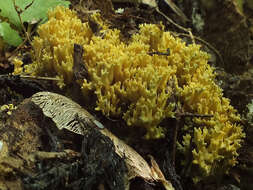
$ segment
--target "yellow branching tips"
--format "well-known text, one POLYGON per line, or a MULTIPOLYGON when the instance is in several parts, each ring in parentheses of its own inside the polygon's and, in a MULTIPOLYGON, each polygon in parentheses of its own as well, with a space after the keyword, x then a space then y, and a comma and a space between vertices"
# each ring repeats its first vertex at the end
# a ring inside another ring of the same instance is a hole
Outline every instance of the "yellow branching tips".
POLYGON ((58 7, 53 11, 49 12, 49 21, 45 24, 40 26, 38 30, 39 37, 35 37, 33 41, 34 53, 34 58, 35 60, 33 64, 26 66, 26 72, 35 75, 43 75, 52 76, 57 75, 58 78, 63 79, 63 81, 59 82, 59 86, 61 87, 71 82, 73 78, 73 73, 72 69, 73 63, 73 47, 74 43, 83 45, 89 43, 92 33, 87 24, 83 24, 77 17, 75 13, 68 9, 64 9, 63 7, 58 7))
POLYGON ((88 92, 94 92, 97 97, 97 105, 96 110, 100 110, 105 115, 122 117, 129 126, 139 126, 147 129, 146 138, 159 138, 164 136, 164 129, 158 125, 165 118, 174 117, 176 105, 181 106, 184 111, 196 114, 213 114, 212 118, 195 118, 185 135, 181 144, 181 150, 185 151, 189 150, 192 143, 195 143, 192 151, 193 161, 199 168, 202 176, 213 175, 221 166, 225 172, 236 163, 237 151, 241 144, 244 134, 241 128, 237 123, 240 119, 233 107, 229 104, 229 100, 223 97, 222 90, 214 83, 215 75, 212 68, 207 64, 208 54, 199 50, 199 45, 186 45, 179 39, 164 31, 163 26, 148 24, 141 25, 139 33, 134 35, 128 43, 121 41, 119 30, 102 27, 104 30, 103 35, 94 35, 86 22, 82 24, 74 12, 62 7, 58 7, 54 11, 49 13, 49 21, 40 27, 38 31, 39 36, 33 40, 34 54, 34 63, 26 67, 26 72, 36 75, 51 76, 56 76, 62 79, 60 86, 70 83, 73 79, 73 51, 74 43, 82 45, 84 49, 84 60, 90 80, 79 81, 84 96, 88 92), (169 48, 169 54, 159 55, 153 52, 168 52, 169 48))
MULTIPOLYGON (((173 93, 172 87, 168 86, 168 83, 176 82, 175 74, 176 72, 176 66, 168 64, 167 58, 156 55, 153 56, 146 54, 150 51, 158 51, 149 45, 157 46, 156 40, 160 40, 160 37, 163 32, 154 25, 142 26, 141 33, 133 37, 132 43, 127 44, 120 42, 119 35, 119 31, 115 30, 108 31, 104 38, 93 36, 90 44, 84 45, 85 53, 85 61, 88 67, 88 71, 92 80, 88 82, 85 80, 82 86, 83 91, 86 91, 87 89, 94 90, 97 96, 97 110, 101 110, 106 115, 123 116, 129 126, 139 126, 146 127, 147 131, 146 138, 158 138, 163 136, 162 129, 157 126, 164 118, 173 116, 174 103, 168 101, 173 93), (146 32, 144 39, 143 36, 142 32, 146 32)), ((166 51, 165 48, 160 51, 166 51)))

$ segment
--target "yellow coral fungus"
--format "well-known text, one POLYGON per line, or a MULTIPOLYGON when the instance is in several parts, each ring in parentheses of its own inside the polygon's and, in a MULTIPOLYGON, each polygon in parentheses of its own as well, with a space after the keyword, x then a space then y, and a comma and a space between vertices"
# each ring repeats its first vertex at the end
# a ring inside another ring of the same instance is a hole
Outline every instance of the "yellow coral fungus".
POLYGON ((136 126, 145 127, 147 131, 146 138, 163 138, 163 128, 159 127, 159 123, 165 118, 174 117, 175 104, 180 104, 185 112, 200 114, 213 114, 212 118, 197 118, 193 120, 192 129, 183 137, 182 150, 191 150, 190 141, 195 145, 192 151, 193 159, 193 164, 197 165, 205 176, 213 175, 221 164, 225 172, 236 163, 237 151, 244 135, 240 126, 235 123, 240 120, 235 110, 223 96, 222 91, 214 82, 215 76, 212 69, 207 63, 209 57, 206 53, 199 50, 199 46, 194 44, 187 46, 178 38, 174 38, 169 32, 165 32, 162 26, 149 24, 141 25, 139 33, 132 36, 128 44, 120 41, 120 30, 106 28, 103 36, 93 35, 87 23, 82 24, 73 11, 60 7, 49 13, 49 21, 40 27, 38 31, 39 36, 33 40, 34 54, 34 63, 26 68, 26 72, 37 75, 51 76, 56 75, 68 84, 73 80, 73 73, 72 69, 73 63, 73 44, 77 43, 82 45, 84 49, 84 60, 90 79, 81 81, 81 88, 84 95, 89 91, 94 92, 97 97, 97 105, 96 110, 101 110, 104 115, 122 117, 129 126, 136 126), (162 55, 152 54, 152 52, 167 52, 168 48, 171 55, 162 55), (175 102, 175 96, 179 102, 175 102))
POLYGON ((83 24, 77 17, 75 13, 68 9, 65 9, 61 7, 57 7, 54 11, 50 11, 48 15, 49 21, 45 24, 40 26, 38 30, 39 37, 35 37, 33 41, 34 53, 34 63, 26 66, 26 72, 35 75, 45 75, 50 76, 57 75, 59 79, 64 79, 64 83, 58 85, 62 86, 69 83, 73 80, 73 73, 72 69, 73 63, 73 47, 74 43, 83 45, 89 43, 92 33, 87 23, 83 24))
POLYGON ((22 74, 23 70, 23 66, 22 68, 23 62, 22 61, 16 58, 13 60, 14 69, 13 74, 15 75, 22 74))
POLYGON ((17 109, 15 108, 17 107, 12 104, 6 104, 1 106, 0 107, 0 112, 6 111, 5 112, 9 115, 11 115, 13 110, 17 109))
POLYGON ((87 88, 95 91, 98 99, 97 104, 97 110, 101 110, 106 115, 112 115, 117 116, 122 115, 129 126, 144 126, 147 130, 146 138, 158 138, 164 135, 158 125, 164 118, 173 116, 174 103, 168 103, 168 99, 172 96, 173 92, 172 88, 167 85, 171 80, 175 81, 176 66, 168 65, 168 61, 164 58, 156 55, 152 56, 146 53, 153 50, 157 50, 150 47, 149 43, 156 45, 155 36, 160 35, 156 38, 159 40, 162 33, 159 28, 153 25, 148 25, 142 29, 146 31, 145 39, 140 39, 136 34, 130 44, 125 44, 120 41, 118 30, 107 31, 104 38, 93 36, 90 44, 84 45, 85 53, 84 57, 91 78, 91 82, 84 81, 82 87, 86 92, 87 88), (151 30, 150 35, 148 35, 147 30, 151 30), (140 40, 147 41, 147 43, 142 42, 140 40), (126 110, 123 109, 127 106, 126 110))

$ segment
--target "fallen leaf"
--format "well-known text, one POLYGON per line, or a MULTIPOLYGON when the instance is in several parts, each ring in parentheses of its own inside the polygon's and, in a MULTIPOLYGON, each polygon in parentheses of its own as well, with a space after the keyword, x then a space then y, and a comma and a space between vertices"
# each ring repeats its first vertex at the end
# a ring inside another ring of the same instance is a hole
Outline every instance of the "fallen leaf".
POLYGON ((18 32, 10 27, 9 23, 4 22, 0 22, 0 37, 2 37, 4 41, 10 45, 15 46, 17 46, 21 44, 22 43, 22 39, 19 35, 18 32))
MULTIPOLYGON (((42 22, 45 22, 47 18, 47 13, 49 9, 53 9, 54 8, 58 5, 68 7, 70 3, 69 1, 48 0, 15 0, 15 3, 18 8, 23 10, 22 14, 21 15, 22 22, 27 22, 29 23, 35 20, 40 21, 42 18, 42 22), (31 5, 28 7, 26 6, 31 5)), ((1 0, 0 3, 0 16, 8 18, 8 21, 12 24, 14 24, 17 28, 21 30, 22 27, 17 13, 14 7, 14 5, 13 0, 1 0)))

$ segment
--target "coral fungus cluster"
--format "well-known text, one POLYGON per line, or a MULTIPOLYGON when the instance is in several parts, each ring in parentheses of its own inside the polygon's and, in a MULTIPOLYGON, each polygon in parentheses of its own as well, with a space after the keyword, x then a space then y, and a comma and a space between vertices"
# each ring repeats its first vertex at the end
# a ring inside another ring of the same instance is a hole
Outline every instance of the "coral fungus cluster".
POLYGON ((49 20, 47 24, 41 25, 38 31, 39 37, 35 37, 33 41, 34 53, 34 63, 26 67, 26 72, 33 75, 44 76, 52 76, 57 75, 58 79, 63 79, 58 82, 58 86, 62 87, 66 84, 70 84, 73 79, 73 44, 85 44, 89 43, 93 32, 89 29, 88 24, 83 24, 77 17, 75 13, 67 9, 63 9, 62 7, 57 7, 55 11, 48 13, 49 20))
POLYGON ((74 12, 58 6, 54 11, 49 13, 49 21, 38 28, 38 36, 33 40, 34 54, 34 60, 33 64, 26 66, 26 72, 34 75, 47 76, 56 76, 63 80, 60 86, 70 83, 73 79, 73 49, 74 43, 82 45, 84 49, 84 62, 88 72, 89 80, 79 81, 84 96, 88 92, 95 92, 97 99, 97 105, 96 110, 101 110, 104 115, 122 117, 129 126, 136 126, 145 127, 147 131, 146 138, 159 138, 164 136, 164 128, 159 127, 159 123, 164 119, 174 117, 177 107, 181 107, 183 111, 198 114, 212 114, 214 117, 193 119, 192 127, 188 126, 189 131, 185 135, 181 144, 181 149, 185 152, 192 148, 193 163, 197 165, 204 176, 214 175, 219 166, 223 167, 225 171, 236 163, 237 151, 244 135, 241 128, 237 123, 240 119, 235 110, 229 103, 228 99, 223 97, 222 90, 215 83, 215 75, 212 68, 207 64, 208 56, 205 52, 200 51, 198 45, 193 44, 188 46, 178 38, 174 38, 169 32, 165 32, 162 25, 142 24, 138 33, 133 35, 127 44, 120 39, 120 30, 104 28, 103 35, 94 35, 87 23, 81 23, 74 12), (160 55, 154 52, 169 52, 169 55, 160 55))

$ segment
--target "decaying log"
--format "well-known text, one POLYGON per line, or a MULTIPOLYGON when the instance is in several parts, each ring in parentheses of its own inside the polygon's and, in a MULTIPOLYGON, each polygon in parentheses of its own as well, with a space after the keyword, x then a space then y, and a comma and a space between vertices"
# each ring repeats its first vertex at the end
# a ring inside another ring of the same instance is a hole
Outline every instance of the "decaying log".
POLYGON ((12 176, 10 183, 17 185, 16 189, 36 189, 59 188, 63 180, 65 187, 81 186, 92 187, 92 185, 106 185, 111 189, 122 189, 122 184, 127 190, 129 180, 139 176, 149 183, 156 182, 161 182, 166 189, 174 189, 169 181, 167 181, 152 156, 151 158, 152 167, 133 149, 115 136, 93 116, 79 105, 71 100, 61 95, 48 92, 35 93, 31 98, 25 100, 12 114, 7 123, 1 125, 0 133, 3 145, 2 152, 5 150, 4 154, 1 153, 0 162, 1 175, 0 182, 2 189, 7 189, 11 187, 6 179, 7 176, 12 176), (60 180, 52 181, 48 180, 48 175, 60 180), (124 163, 127 167, 127 171, 126 179, 124 176, 124 163), (110 175, 105 173, 110 179, 105 177, 101 178, 106 171, 110 171, 110 175), (101 183, 97 183, 96 179, 101 179, 101 183), (89 181, 87 176, 93 176, 89 181), (118 186, 112 185, 116 181, 118 186), (81 175, 80 179, 75 175, 81 175), (45 187, 39 187, 42 183, 45 187), (115 176, 121 176, 120 179, 115 176), (121 188, 116 188, 121 185, 121 188), (72 181, 68 180, 70 177, 72 181))

